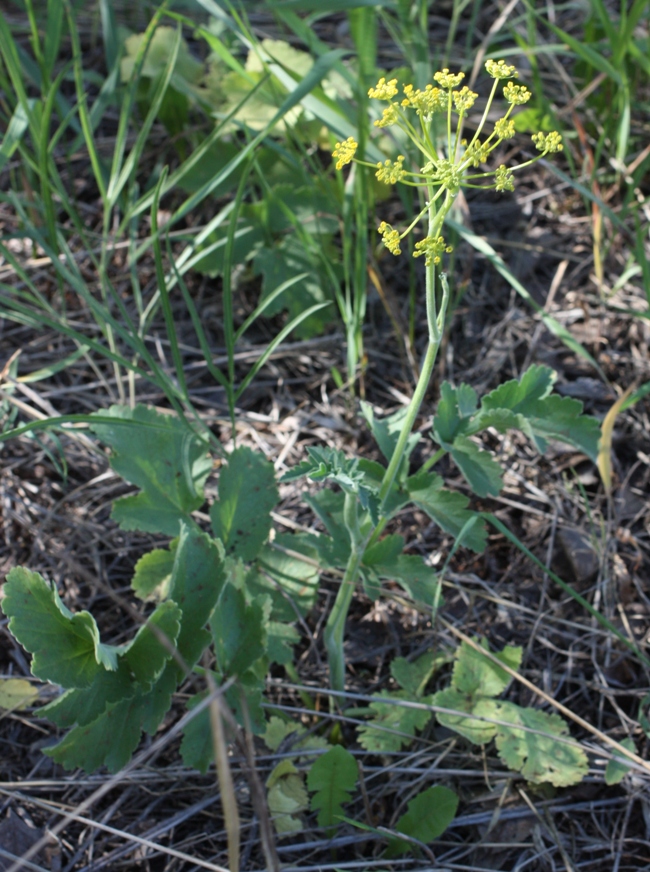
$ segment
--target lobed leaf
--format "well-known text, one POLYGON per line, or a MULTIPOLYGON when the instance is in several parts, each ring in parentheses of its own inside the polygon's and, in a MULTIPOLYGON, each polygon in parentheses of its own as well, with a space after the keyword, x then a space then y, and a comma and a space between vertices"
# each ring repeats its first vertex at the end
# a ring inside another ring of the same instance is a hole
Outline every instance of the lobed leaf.
MULTIPOLYGON (((431 712, 426 709, 400 705, 398 701, 412 702, 412 694, 408 691, 400 691, 394 692, 384 691, 374 697, 369 707, 373 718, 358 728, 359 744, 368 751, 378 753, 389 753, 396 752, 410 744, 416 734, 416 730, 423 730, 431 718, 431 712)), ((433 698, 429 697, 418 700, 429 705, 433 698)))
POLYGON ((342 805, 351 800, 351 793, 357 781, 358 771, 356 762, 352 754, 339 745, 335 745, 323 755, 318 757, 311 766, 307 778, 307 786, 314 795, 311 800, 311 809, 318 812, 317 819, 319 826, 329 828, 335 826, 343 815, 342 805))
MULTIPOLYGON (((405 486, 412 501, 445 531, 456 537, 460 536, 464 527, 476 515, 467 508, 469 501, 463 495, 445 489, 443 479, 434 473, 419 473, 407 479, 405 486)), ((465 531, 460 544, 482 554, 485 549, 487 534, 484 524, 478 522, 465 531)))
MULTIPOLYGON (((396 830, 421 842, 427 844, 438 838, 447 828, 455 818, 459 800, 458 795, 450 789, 441 785, 436 785, 422 792, 408 803, 407 811, 397 822, 395 826, 396 830)), ((404 840, 391 839, 387 854, 390 858, 413 849, 412 845, 404 840)))
POLYGON ((201 506, 204 500, 203 487, 213 465, 205 440, 192 431, 187 424, 174 416, 160 414, 148 407, 137 406, 133 409, 122 406, 113 406, 106 412, 102 412, 101 417, 113 417, 116 424, 94 422, 90 428, 111 448, 110 465, 123 478, 140 488, 142 492, 115 501, 112 516, 122 528, 164 533, 171 536, 178 535, 179 523, 201 506))

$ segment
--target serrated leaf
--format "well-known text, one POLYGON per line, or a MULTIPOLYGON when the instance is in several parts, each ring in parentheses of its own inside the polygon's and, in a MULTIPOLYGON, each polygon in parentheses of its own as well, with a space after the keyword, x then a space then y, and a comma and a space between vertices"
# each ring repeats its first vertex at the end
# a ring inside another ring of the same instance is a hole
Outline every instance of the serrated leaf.
POLYGON ((90 427, 112 450, 109 461, 112 468, 125 479, 142 490, 139 494, 117 500, 114 504, 112 516, 124 530, 136 529, 148 532, 159 532, 172 536, 178 535, 179 523, 203 504, 203 486, 213 465, 207 449, 207 443, 176 417, 159 414, 149 407, 137 406, 133 409, 122 406, 113 406, 106 412, 101 412, 101 418, 112 417, 116 423, 94 422, 90 427))
POLYGON ((401 554, 395 561, 381 565, 377 564, 374 568, 383 579, 395 581, 402 587, 415 603, 421 603, 427 606, 431 607, 439 582, 438 573, 434 568, 426 564, 423 558, 419 555, 409 555, 401 554))
POLYGON ((487 721, 483 721, 478 718, 498 719, 500 709, 500 702, 489 697, 472 697, 451 687, 436 692, 433 697, 433 704, 440 707, 456 712, 466 713, 465 715, 437 711, 436 716, 438 721, 441 725, 453 730, 466 738, 474 744, 483 745, 490 741, 496 734, 496 725, 487 721))
POLYGON ((390 665, 390 671, 393 677, 403 689, 415 698, 421 697, 424 692, 427 683, 433 674, 436 667, 438 658, 433 652, 427 652, 412 662, 401 657, 395 658, 390 665))
POLYGON ((10 679, 0 679, 0 708, 9 711, 22 710, 30 706, 38 699, 39 693, 39 688, 32 683, 24 679, 8 678, 10 679))
POLYGON ((244 592, 228 582, 223 590, 211 621, 211 626, 215 647, 215 654, 221 676, 234 676, 241 675, 261 657, 265 654, 267 643, 266 621, 263 608, 256 600, 247 605, 244 592))
POLYGON ((499 463, 486 451, 481 449, 469 438, 462 436, 456 436, 453 445, 448 448, 454 461, 459 468, 475 494, 481 497, 485 497, 489 495, 497 496, 500 492, 503 485, 502 477, 503 471, 499 463))
MULTIPOLYGON (((457 651, 452 676, 452 687, 462 693, 471 695, 476 694, 487 697, 497 696, 503 692, 511 681, 511 676, 497 665, 489 658, 480 654, 475 648, 463 641, 457 651)), ((517 670, 520 666, 522 655, 521 647, 506 646, 501 652, 497 652, 493 656, 512 669, 517 670)), ((481 646, 487 651, 487 642, 482 639, 481 646)))
POLYGON ((297 815, 307 810, 309 802, 308 794, 304 782, 304 777, 290 760, 284 760, 275 766, 266 782, 267 790, 267 801, 274 825, 279 836, 300 832, 303 828, 302 822, 297 815))
POLYGON ((314 537, 301 534, 278 534, 272 543, 263 547, 254 566, 246 577, 246 589, 253 595, 260 593, 269 594, 272 602, 272 617, 277 621, 292 622, 299 613, 302 617, 310 612, 314 604, 319 587, 318 552, 312 543, 314 537), (300 555, 304 555, 305 560, 300 559, 300 555))
MULTIPOLYGON (((184 765, 205 774, 210 766, 214 761, 214 745, 211 726, 209 708, 205 708, 191 719, 184 728, 180 748, 180 752, 184 765)), ((191 712, 207 696, 208 691, 203 691, 191 697, 187 702, 187 707, 191 712)))
MULTIPOLYGON (((628 759, 621 756, 615 756, 608 761, 604 777, 605 783, 609 786, 613 786, 620 783, 631 767, 628 759)), ((636 748, 633 740, 629 737, 622 739, 620 744, 629 751, 636 753, 636 748)))
POLYGON ((174 655, 182 617, 181 609, 172 600, 160 604, 139 630, 132 641, 120 649, 119 658, 127 668, 133 681, 140 685, 142 689, 147 689, 161 674, 165 664, 174 655))
POLYGON ((300 640, 300 636, 293 626, 288 624, 279 622, 269 621, 267 625, 267 654, 269 662, 283 665, 293 661, 293 646, 297 644, 300 640))
MULTIPOLYGON (((445 489, 443 479, 434 473, 419 473, 407 479, 405 486, 412 501, 445 531, 456 537, 460 536, 464 526, 475 515, 467 508, 469 501, 462 495, 445 489)), ((485 525, 481 522, 472 526, 463 536, 460 544, 478 553, 484 552, 487 539, 485 525)))
POLYGON ((556 787, 566 787, 580 782, 588 772, 588 758, 582 749, 556 740, 568 736, 568 728, 562 718, 554 713, 550 714, 536 709, 520 707, 504 701, 498 718, 512 726, 499 725, 496 736, 496 745, 501 758, 510 768, 520 772, 531 783, 549 782, 556 787), (533 733, 517 728, 517 724, 538 732, 533 733))
POLYGON ((170 544, 169 549, 155 549, 143 555, 136 563, 131 584, 133 591, 140 599, 161 601, 167 598, 173 569, 177 539, 170 544))
POLYGON ((536 406, 537 401, 549 395, 557 376, 555 372, 549 367, 541 365, 533 365, 523 374, 519 380, 513 379, 506 382, 482 398, 481 409, 489 410, 498 409, 504 409, 527 416, 536 406))
POLYGON ((351 793, 356 784, 358 776, 357 764, 352 754, 339 745, 335 745, 323 755, 318 757, 311 766, 307 778, 308 789, 315 794, 311 800, 311 809, 318 812, 317 819, 319 826, 329 828, 335 826, 343 815, 342 805, 351 800, 351 793))
POLYGON ((248 562, 253 561, 268 538, 271 527, 271 512, 279 500, 273 465, 260 454, 247 447, 240 447, 229 455, 227 466, 221 469, 219 480, 219 500, 214 502, 210 510, 210 515, 215 536, 223 542, 226 552, 248 562))
POLYGON ((396 534, 390 534, 385 537, 366 549, 363 556, 363 564, 366 566, 379 566, 387 564, 392 564, 401 554, 404 548, 405 540, 403 536, 396 534))
MULTIPOLYGON (((362 402, 360 408, 385 459, 390 462, 402 429, 403 423, 408 411, 408 406, 383 419, 377 419, 370 404, 362 402)), ((407 440, 403 460, 397 475, 397 480, 401 481, 407 475, 410 456, 420 438, 420 433, 412 433, 407 440)))
MULTIPOLYGON (((358 728, 359 743, 368 751, 380 753, 395 752, 410 744, 415 736, 416 730, 423 730, 432 716, 426 709, 400 705, 399 701, 412 702, 412 694, 406 691, 391 692, 384 691, 372 698, 369 708, 373 715, 373 719, 358 728), (396 704, 387 701, 396 700, 396 704)), ((432 698, 422 698, 421 703, 430 704, 432 698)))
MULTIPOLYGON (((455 817, 458 805, 459 799, 456 793, 450 789, 441 785, 436 785, 422 792, 408 803, 407 812, 396 822, 395 829, 400 832, 425 844, 429 844, 443 834, 455 817)), ((404 840, 390 839, 387 856, 393 857, 411 850, 414 847, 404 840)))
POLYGON ((38 573, 29 571, 22 567, 16 567, 8 573, 4 589, 4 597, 0 604, 4 613, 9 619, 9 629, 26 650, 33 655, 31 670, 36 677, 68 688, 89 686, 99 671, 117 669, 117 648, 101 643, 98 628, 92 615, 87 610, 73 614, 64 606, 57 593, 38 573))
POLYGON ((58 744, 53 747, 44 749, 44 753, 68 770, 79 767, 90 774, 104 764, 112 774, 120 770, 129 760, 139 741, 142 728, 142 717, 143 705, 141 697, 137 696, 109 706, 101 716, 91 723, 73 728, 58 744))

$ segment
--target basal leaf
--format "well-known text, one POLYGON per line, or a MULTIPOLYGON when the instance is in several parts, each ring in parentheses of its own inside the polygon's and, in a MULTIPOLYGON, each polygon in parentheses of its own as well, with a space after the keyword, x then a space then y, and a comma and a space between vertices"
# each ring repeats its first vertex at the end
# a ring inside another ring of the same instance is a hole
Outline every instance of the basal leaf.
POLYGON ((137 696, 106 707, 106 711, 91 723, 73 728, 58 744, 53 747, 44 749, 44 753, 68 770, 78 767, 89 773, 105 765, 111 773, 117 772, 128 762, 140 739, 142 728, 142 719, 143 705, 141 697, 137 696))
POLYGON ((275 766, 266 782, 268 807, 276 830, 279 836, 289 835, 303 830, 303 823, 297 815, 307 810, 309 803, 308 795, 304 782, 304 777, 291 760, 285 759, 275 766))
MULTIPOLYGON (((412 702, 412 693, 405 691, 390 692, 384 691, 374 697, 369 707, 373 715, 372 720, 358 728, 359 744, 368 751, 379 753, 395 752, 410 744, 415 736, 416 730, 423 730, 431 718, 431 712, 426 709, 400 705, 399 701, 412 702), (396 703, 388 702, 395 699, 396 703)), ((432 698, 422 698, 421 703, 430 704, 432 698)))
POLYGON ((500 492, 503 485, 502 477, 503 471, 500 465, 492 457, 489 452, 481 449, 469 438, 457 435, 450 449, 450 454, 475 494, 481 497, 489 495, 497 496, 500 492))
POLYGON ((549 395, 556 379, 556 374, 550 367, 539 365, 532 365, 520 378, 507 381, 481 399, 481 410, 506 409, 526 416, 534 407, 537 401, 549 395))
POLYGON ((580 782, 588 772, 588 758, 581 748, 556 740, 568 736, 568 727, 559 715, 546 713, 537 709, 520 707, 504 701, 498 718, 513 726, 500 725, 497 730, 496 744, 500 757, 510 768, 520 772, 531 783, 549 782, 557 787, 566 787, 580 782), (536 731, 530 732, 517 728, 517 724, 536 731))
POLYGON ((115 501, 112 516, 122 528, 164 533, 171 536, 178 536, 179 522, 201 506, 204 500, 203 487, 212 465, 206 442, 175 416, 160 414, 148 407, 137 406, 133 409, 122 406, 113 406, 106 412, 101 412, 101 418, 112 417, 116 423, 95 422, 90 427, 111 449, 110 464, 113 469, 129 482, 141 489, 139 494, 115 501))
POLYGON ((31 668, 36 677, 68 688, 89 686, 99 671, 117 669, 117 648, 100 643, 99 631, 92 615, 87 610, 73 614, 64 606, 57 593, 38 573, 17 566, 8 573, 1 605, 3 611, 9 619, 9 629, 16 638, 33 656, 31 668))
MULTIPOLYGON (((206 708, 193 717, 185 727, 180 747, 180 752, 184 765, 197 770, 205 774, 210 766, 214 761, 214 747, 209 710, 206 708)), ((187 708, 192 711, 206 696, 208 691, 204 691, 191 697, 187 703, 187 708)))
POLYGON ((211 626, 215 647, 215 653, 221 676, 234 676, 242 674, 266 652, 267 641, 266 622, 263 607, 255 600, 248 605, 243 591, 228 583, 224 587, 211 620, 211 626))
POLYGON ((394 581, 404 589, 414 602, 422 603, 431 607, 438 583, 438 575, 435 569, 427 565, 421 556, 401 554, 395 558, 388 559, 384 562, 374 562, 371 567, 377 576, 388 581, 394 581))
POLYGON ((490 741, 496 734, 496 725, 479 718, 498 719, 500 711, 500 702, 490 697, 474 697, 450 687, 436 692, 433 697, 433 704, 452 711, 448 712, 436 712, 437 720, 441 725, 453 730, 466 738, 474 744, 483 745, 490 741), (458 712, 466 714, 455 714, 451 712, 458 712))
MULTIPOLYGON (((614 756, 607 764, 604 778, 605 782, 609 787, 620 783, 631 767, 629 761, 622 756, 614 756)), ((632 738, 628 737, 621 740, 621 745, 631 752, 636 752, 635 744, 632 738)))
POLYGON ((393 677, 404 690, 411 694, 414 699, 422 696, 429 680, 433 674, 439 659, 434 652, 427 652, 413 661, 409 661, 402 657, 395 658, 391 663, 390 670, 393 677))
POLYGON ((38 699, 39 693, 39 688, 29 681, 22 679, 10 678, 8 679, 0 679, 0 708, 8 711, 21 710, 32 705, 38 699))
POLYGON ((312 542, 313 537, 308 537, 302 534, 278 534, 272 543, 263 546, 255 564, 247 576, 246 587, 252 594, 263 593, 271 596, 272 606, 272 616, 276 621, 293 622, 298 615, 304 616, 312 609, 318 590, 319 581, 318 564, 318 553, 312 542))
MULTIPOLYGON (((460 536, 464 526, 474 515, 468 508, 468 499, 462 495, 445 489, 443 479, 434 473, 419 473, 407 479, 405 486, 412 501, 445 531, 456 537, 460 536)), ((477 523, 464 533, 460 544, 481 554, 485 548, 487 536, 485 526, 481 523, 477 523)))
POLYGON ((267 625, 267 655, 270 663, 284 664, 291 663, 294 657, 293 646, 297 644, 300 640, 300 636, 293 626, 288 624, 273 621, 269 621, 267 625))
POLYGON ((253 561, 268 538, 271 527, 271 512, 279 500, 273 465, 260 454, 247 447, 241 447, 230 453, 227 465, 221 470, 219 480, 219 500, 213 503, 210 513, 214 535, 223 542, 227 554, 236 556, 247 562, 253 561))
MULTIPOLYGON (((440 785, 436 785, 422 792, 408 803, 407 812, 396 822, 395 829, 400 832, 423 843, 428 844, 438 838, 454 820, 458 805, 459 799, 456 793, 447 787, 440 785)), ((391 839, 387 855, 393 857, 413 849, 412 845, 405 840, 391 839)))
POLYGON ((155 549, 143 555, 136 563, 131 586, 136 596, 143 600, 163 600, 168 596, 169 586, 173 569, 177 539, 170 544, 169 549, 155 549))
POLYGON ((171 601, 160 604, 146 622, 138 631, 133 641, 120 649, 119 660, 124 662, 133 681, 146 690, 160 675, 166 663, 174 654, 179 633, 182 614, 177 604, 171 601))
MULTIPOLYGON (((498 666, 489 658, 480 654, 477 650, 463 641, 457 651, 452 677, 452 687, 462 693, 470 695, 479 694, 486 697, 501 695, 511 681, 510 675, 498 666)), ((492 655, 513 670, 517 670, 521 662, 522 652, 521 647, 506 646, 502 652, 492 655)), ((487 651, 487 643, 484 639, 480 645, 487 651)))
POLYGON ((358 776, 357 764, 352 754, 339 745, 335 745, 323 755, 316 758, 309 771, 307 778, 308 789, 315 794, 311 800, 311 809, 318 812, 317 819, 319 826, 329 828, 338 824, 343 814, 342 804, 351 801, 351 793, 356 784, 358 776))

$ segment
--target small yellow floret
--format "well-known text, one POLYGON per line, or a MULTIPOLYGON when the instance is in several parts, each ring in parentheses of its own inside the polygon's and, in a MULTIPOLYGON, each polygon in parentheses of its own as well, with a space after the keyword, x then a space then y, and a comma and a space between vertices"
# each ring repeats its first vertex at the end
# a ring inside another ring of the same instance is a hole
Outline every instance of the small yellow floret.
POLYGON ((488 143, 482 143, 478 140, 467 148, 465 155, 465 158, 470 162, 472 166, 476 168, 487 161, 492 148, 488 143))
POLYGON ((443 235, 437 237, 427 237, 421 241, 415 244, 414 257, 425 255, 425 265, 429 266, 433 264, 438 265, 441 261, 441 257, 444 252, 449 253, 453 250, 451 246, 446 246, 443 235))
POLYGON ((503 91, 504 97, 509 104, 520 105, 528 102, 531 96, 531 92, 524 86, 515 85, 511 82, 508 82, 503 91))
POLYGON ((453 99, 456 109, 459 114, 463 114, 471 109, 478 96, 478 94, 472 91, 465 85, 460 91, 453 91, 453 99))
POLYGON ((374 88, 370 88, 367 95, 371 98, 382 100, 390 100, 398 93, 397 84, 397 79, 394 78, 387 82, 383 76, 374 88))
POLYGON ((392 104, 383 110, 382 118, 374 121, 374 126, 381 128, 384 128, 392 125, 398 122, 399 118, 399 112, 398 107, 394 104, 392 104))
POLYGON ((405 108, 412 108, 416 110, 417 114, 427 120, 437 111, 446 111, 447 107, 447 97, 445 93, 431 84, 427 85, 424 91, 417 89, 416 91, 411 83, 403 87, 405 97, 402 101, 401 105, 405 108))
POLYGON ((496 79, 505 79, 518 77, 518 72, 515 67, 516 66, 506 64, 504 60, 495 61, 490 59, 485 62, 485 67, 489 75, 496 79))
POLYGON ((495 172, 496 191, 500 192, 505 191, 514 191, 514 176, 512 170, 508 169, 505 165, 500 165, 495 172))
POLYGON ((394 184, 400 181, 404 178, 406 171, 403 167, 403 163, 405 159, 405 155, 399 155, 396 162, 392 162, 388 159, 384 163, 378 162, 376 166, 378 171, 375 174, 377 179, 385 184, 394 184))
POLYGON ((458 87, 464 77, 464 73, 451 74, 448 68, 444 68, 441 72, 436 72, 433 78, 442 88, 449 89, 458 87))
POLYGON ((358 143, 351 137, 348 137, 345 141, 336 143, 335 149, 332 154, 334 158, 338 158, 335 169, 340 170, 352 161, 358 147, 358 143))
POLYGON ((537 149, 545 154, 550 153, 558 152, 563 150, 562 139, 561 135, 556 130, 546 135, 540 132, 533 135, 531 138, 537 149))
POLYGON ((391 225, 384 221, 382 221, 378 228, 378 232, 382 235, 382 241, 385 246, 393 255, 397 255, 401 254, 400 241, 400 235, 397 230, 393 229, 391 225))
POLYGON ((515 134, 515 124, 513 119, 500 118, 495 123, 494 130, 499 140, 508 139, 512 138, 515 134))

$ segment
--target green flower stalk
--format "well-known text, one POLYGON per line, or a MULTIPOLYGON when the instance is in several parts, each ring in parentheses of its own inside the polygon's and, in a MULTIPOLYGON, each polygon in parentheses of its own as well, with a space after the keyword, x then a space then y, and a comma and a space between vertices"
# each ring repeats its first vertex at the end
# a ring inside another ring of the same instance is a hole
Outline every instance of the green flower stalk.
POLYGON ((408 168, 405 155, 374 164, 355 158, 358 145, 353 136, 337 144, 333 152, 338 170, 353 162, 374 168, 377 179, 384 184, 402 184, 424 189, 425 206, 402 231, 382 220, 378 228, 383 244, 392 255, 400 256, 402 240, 425 218, 428 234, 414 245, 414 257, 425 257, 425 288, 428 340, 421 371, 394 450, 379 489, 379 522, 374 524, 367 518, 357 526, 344 579, 326 625, 325 638, 329 658, 331 686, 336 690, 344 690, 343 629, 365 549, 377 541, 387 522, 386 505, 430 381, 441 341, 450 294, 445 275, 440 275, 440 292, 436 287, 436 268, 441 264, 443 255, 451 251, 442 234, 443 223, 461 188, 514 191, 514 173, 550 153, 562 151, 561 136, 558 132, 533 134, 532 140, 539 155, 514 166, 485 167, 493 152, 516 133, 512 110, 530 100, 531 91, 511 80, 518 78, 517 68, 502 61, 488 60, 484 67, 494 81, 475 132, 469 141, 461 137, 464 122, 479 96, 461 83, 465 75, 444 69, 433 76, 434 82, 421 90, 408 83, 403 88, 400 100, 397 80, 381 78, 368 93, 369 97, 388 104, 374 125, 381 129, 397 127, 407 136, 421 155, 420 167, 408 168), (493 125, 490 134, 484 132, 499 86, 504 82, 502 93, 507 106, 505 113, 493 125), (434 134, 433 124, 436 114, 444 117, 446 133, 440 145, 434 134))

